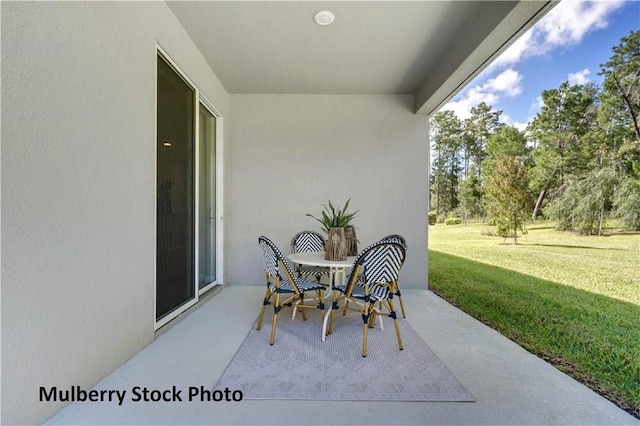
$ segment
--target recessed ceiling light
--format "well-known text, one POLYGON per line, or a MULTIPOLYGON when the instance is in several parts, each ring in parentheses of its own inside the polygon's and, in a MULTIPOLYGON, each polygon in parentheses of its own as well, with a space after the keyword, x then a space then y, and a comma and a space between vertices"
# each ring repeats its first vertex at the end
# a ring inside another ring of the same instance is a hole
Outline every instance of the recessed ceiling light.
POLYGON ((318 25, 325 26, 330 24, 334 22, 335 18, 334 14, 328 11, 318 11, 314 16, 314 20, 318 25))
POLYGON ((165 142, 162 144, 166 147, 171 147, 172 145, 172 143, 170 142, 165 142))

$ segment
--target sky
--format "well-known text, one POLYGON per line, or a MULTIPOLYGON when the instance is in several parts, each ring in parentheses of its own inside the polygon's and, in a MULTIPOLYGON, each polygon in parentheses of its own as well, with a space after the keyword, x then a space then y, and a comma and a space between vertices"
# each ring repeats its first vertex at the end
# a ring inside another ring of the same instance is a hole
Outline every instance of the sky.
POLYGON ((460 119, 468 118, 472 107, 484 102, 496 110, 502 110, 501 121, 523 130, 540 110, 542 90, 557 89, 565 80, 572 84, 583 84, 589 81, 601 83, 600 65, 608 61, 613 54, 612 47, 620 45, 620 39, 631 32, 640 30, 640 1, 604 0, 589 1, 581 0, 563 0, 540 20, 462 91, 442 107, 440 111, 453 110, 460 119))

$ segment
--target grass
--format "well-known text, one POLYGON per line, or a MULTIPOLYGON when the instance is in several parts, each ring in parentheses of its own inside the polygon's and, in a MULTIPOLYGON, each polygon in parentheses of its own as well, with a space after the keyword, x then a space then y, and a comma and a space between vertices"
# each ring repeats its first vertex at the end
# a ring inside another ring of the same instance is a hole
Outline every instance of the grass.
POLYGON ((485 225, 476 224, 468 226, 429 226, 429 283, 432 290, 462 309, 585 384, 640 419, 640 270, 640 234, 616 234, 605 237, 578 237, 569 233, 554 231, 548 223, 530 227, 527 238, 519 240, 518 245, 504 244, 502 238, 489 236, 493 228, 485 225))

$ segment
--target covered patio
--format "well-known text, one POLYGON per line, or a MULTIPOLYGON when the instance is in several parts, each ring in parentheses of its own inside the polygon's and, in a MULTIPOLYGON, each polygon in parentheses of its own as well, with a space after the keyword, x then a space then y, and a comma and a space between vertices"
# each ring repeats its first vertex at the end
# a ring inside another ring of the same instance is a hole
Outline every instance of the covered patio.
MULTIPOLYGON (((252 424, 259 425, 298 424, 385 425, 400 424, 511 425, 520 424, 615 425, 638 424, 637 420, 605 399, 496 332, 457 309, 427 290, 404 290, 408 315, 407 320, 411 325, 472 395, 475 402, 409 402, 266 400, 244 400, 240 402, 184 402, 163 403, 126 401, 121 407, 115 402, 72 403, 47 421, 49 425, 94 424, 252 424)), ((162 390, 173 385, 185 389, 192 385, 212 388, 242 342, 257 315, 263 291, 259 286, 233 286, 204 301, 190 314, 165 331, 148 347, 96 385, 95 389, 131 389, 134 385, 162 390)), ((270 326, 263 327, 265 351, 269 351, 268 338, 270 326)), ((391 327, 382 332, 394 333, 391 327)), ((323 344, 332 344, 330 338, 323 344)))
POLYGON ((428 289, 429 117, 556 4, 552 1, 448 2, 237 1, 53 2, 0 2, 2 29, 2 424, 37 424, 49 419, 51 424, 164 424, 211 423, 225 424, 562 423, 628 423, 634 421, 611 404, 433 295, 428 289), (394 232, 405 236, 410 250, 400 275, 411 325, 477 401, 472 403, 245 401, 238 403, 129 403, 117 408, 108 403, 42 402, 39 387, 126 388, 133 386, 213 386, 244 338, 257 314, 265 283, 256 238, 265 234, 285 249, 293 234, 316 225, 305 213, 317 214, 328 198, 339 204, 348 198, 359 213, 355 223, 362 246, 394 232), (160 181, 161 150, 177 145, 177 138, 161 139, 158 128, 159 67, 163 63, 186 90, 193 114, 186 114, 188 162, 200 163, 200 133, 214 134, 207 178, 190 169, 181 175, 188 197, 171 196, 172 180, 160 181), (162 267, 180 262, 159 256, 160 216, 173 216, 172 203, 181 203, 192 223, 180 253, 191 255, 179 284, 190 293, 164 310, 158 308, 162 267), (197 274, 206 254, 216 268, 202 288, 197 274), (335 23, 325 27, 312 22, 314 14, 322 9, 335 12, 335 23), (207 185, 216 192, 211 211, 198 212, 206 197, 195 191, 207 185), (200 107, 210 112, 216 131, 203 132, 198 113, 200 107), (215 230, 206 252, 199 247, 200 229, 215 230), (214 224, 199 228, 202 217, 214 224))

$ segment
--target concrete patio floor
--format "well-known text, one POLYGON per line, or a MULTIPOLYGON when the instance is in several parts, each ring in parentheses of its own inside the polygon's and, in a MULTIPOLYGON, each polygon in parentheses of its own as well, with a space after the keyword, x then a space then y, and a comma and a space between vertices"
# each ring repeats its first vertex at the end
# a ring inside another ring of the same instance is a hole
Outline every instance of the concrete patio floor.
MULTIPOLYGON (((121 406, 112 402, 78 402, 70 404, 49 420, 46 424, 245 424, 268 425, 303 424, 384 425, 399 424, 514 425, 518 424, 537 425, 563 424, 640 425, 640 421, 555 368, 426 290, 402 290, 408 315, 407 320, 474 398, 476 402, 430 402, 276 401, 204 402, 151 402, 132 402, 128 397, 121 406)), ((94 389, 127 389, 146 386, 151 389, 186 389, 190 386, 213 387, 245 337, 259 310, 264 287, 235 286, 224 289, 195 308, 189 315, 158 335, 154 342, 99 383, 94 389)), ((267 351, 269 326, 263 328, 267 351)))

